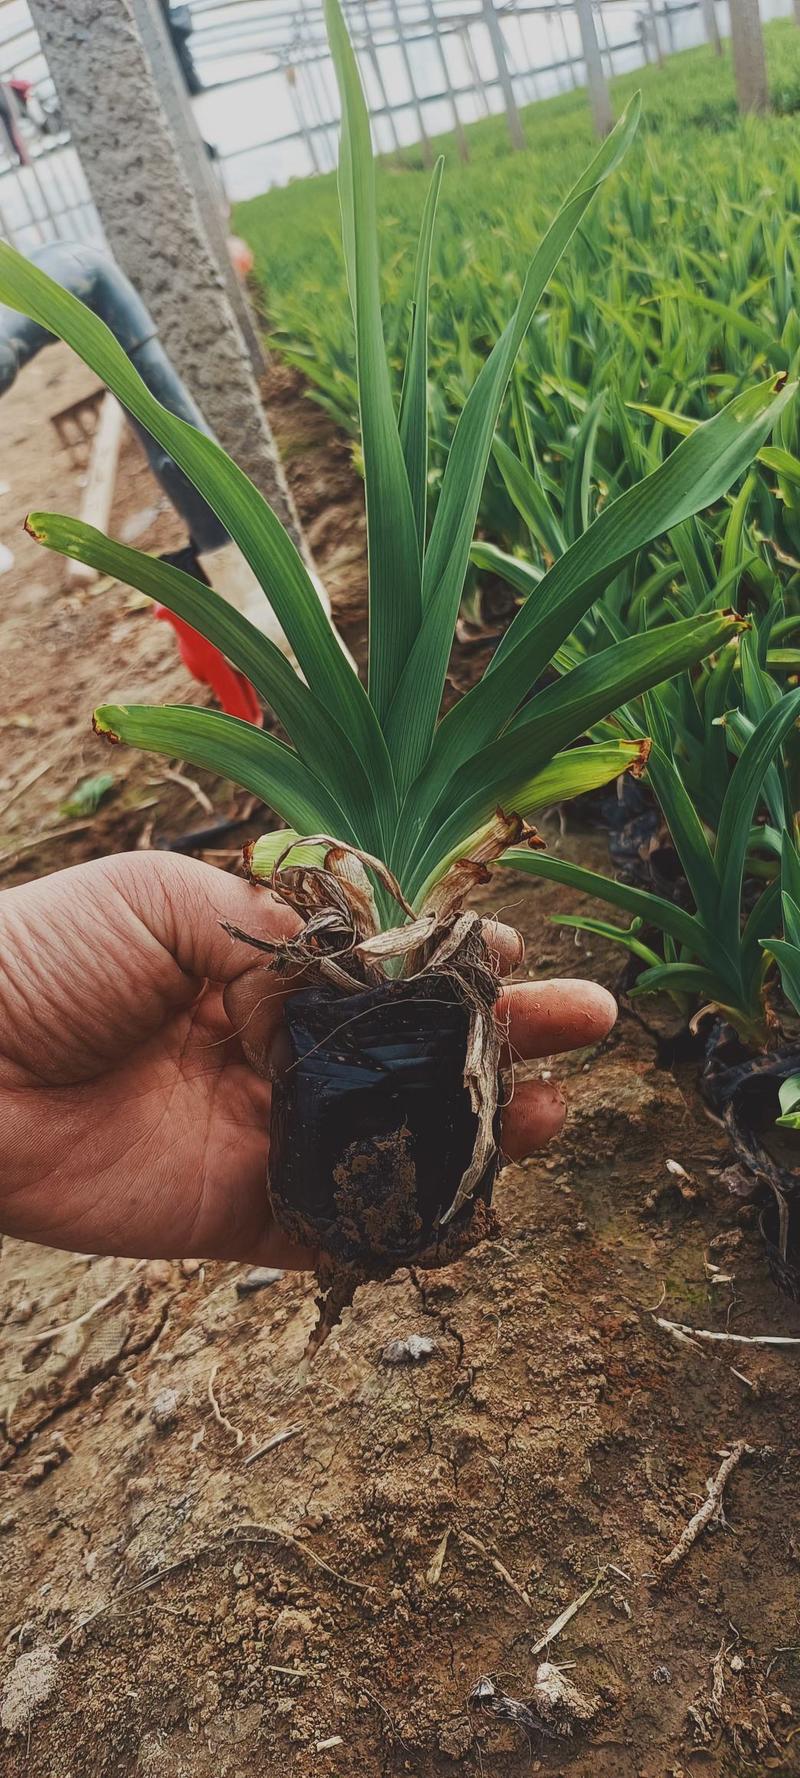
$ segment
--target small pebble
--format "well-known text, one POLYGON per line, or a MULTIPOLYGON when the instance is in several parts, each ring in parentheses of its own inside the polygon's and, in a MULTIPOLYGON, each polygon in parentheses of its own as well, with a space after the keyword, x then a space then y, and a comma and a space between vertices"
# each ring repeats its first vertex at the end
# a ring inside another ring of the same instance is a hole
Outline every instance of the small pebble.
POLYGON ((194 1277, 200 1272, 203 1262, 197 1259, 185 1259, 180 1262, 180 1268, 184 1277, 194 1277))
POLYGON ((144 1278, 147 1285, 151 1288, 167 1285, 172 1281, 173 1271, 171 1263, 163 1259, 149 1262, 144 1271, 144 1278))
POLYGON ((164 1388, 158 1392, 154 1398, 150 1408, 150 1419, 159 1432, 166 1432, 172 1429, 176 1422, 178 1413, 179 1397, 178 1392, 172 1388, 164 1388))
POLYGON ((57 1432, 52 1435, 49 1448, 39 1454, 21 1478, 23 1488, 31 1488, 38 1486, 52 1471, 56 1469, 72 1455, 72 1448, 64 1437, 57 1432))
POLYGON ((29 1296, 24 1296, 19 1299, 11 1313, 9 1319, 12 1324, 24 1324, 31 1319, 37 1306, 36 1300, 29 1296))
POLYGON ((393 1366, 419 1363, 433 1355, 436 1349, 435 1341, 428 1336, 412 1334, 405 1338, 391 1341, 381 1351, 381 1361, 385 1364, 393 1366))
POLYGON ((246 1296, 278 1282, 283 1279, 285 1273, 281 1269, 265 1267, 254 1267, 236 1281, 236 1289, 239 1296, 246 1296))

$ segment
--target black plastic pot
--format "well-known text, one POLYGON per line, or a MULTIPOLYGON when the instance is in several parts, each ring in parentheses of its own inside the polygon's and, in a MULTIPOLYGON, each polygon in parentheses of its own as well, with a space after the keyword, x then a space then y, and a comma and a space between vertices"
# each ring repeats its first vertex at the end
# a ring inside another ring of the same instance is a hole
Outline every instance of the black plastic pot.
POLYGON ((448 975, 427 974, 344 997, 328 987, 311 988, 289 998, 286 1015, 292 1060, 272 1089, 269 1192, 277 1222, 294 1238, 321 1250, 338 1264, 361 1267, 366 1275, 381 1275, 406 1262, 444 1263, 494 1230, 489 1206, 499 1158, 494 1149, 474 1195, 443 1229, 439 1221, 453 1201, 474 1149, 477 1123, 463 1079, 469 1019, 467 1008, 448 975))
POLYGON ((780 1289, 800 1301, 800 1170, 787 1168, 766 1147, 762 1137, 773 1129, 780 1110, 778 1094, 782 1082, 799 1071, 799 1052, 752 1055, 728 1027, 717 1025, 712 1032, 700 1085, 705 1097, 728 1130, 737 1160, 754 1179, 769 1187, 772 1194, 759 1219, 771 1276, 780 1289), (781 1241, 781 1214, 786 1220, 781 1241))

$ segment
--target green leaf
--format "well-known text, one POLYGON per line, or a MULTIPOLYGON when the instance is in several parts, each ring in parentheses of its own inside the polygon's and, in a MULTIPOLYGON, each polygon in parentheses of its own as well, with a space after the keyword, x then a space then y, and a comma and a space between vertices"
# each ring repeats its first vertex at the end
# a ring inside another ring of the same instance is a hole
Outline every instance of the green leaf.
POLYGON ((436 211, 445 159, 440 156, 434 169, 424 208, 416 262, 410 334, 400 405, 399 429, 414 510, 420 559, 424 556, 426 537, 428 458, 428 371, 427 363, 429 286, 432 243, 436 211))
POLYGON ((788 1000, 795 1010, 800 1012, 800 947, 781 939, 761 940, 764 951, 773 957, 779 968, 784 991, 788 1000))
POLYGON ((787 694, 762 717, 734 768, 722 808, 715 850, 722 878, 718 922, 720 940, 732 957, 738 951, 742 883, 752 821, 766 772, 786 737, 800 717, 800 688, 787 694))
POLYGON ((717 999, 719 984, 714 975, 698 965, 687 963, 665 963, 644 970, 631 991, 631 998, 641 994, 665 990, 672 993, 690 993, 718 1003, 717 999))
POLYGON ((81 780, 67 799, 61 804, 61 814, 71 818, 93 815, 97 810, 105 797, 114 786, 115 778, 113 773, 105 772, 81 780))
POLYGON ((781 447, 775 446, 763 447, 759 455, 759 461, 774 472, 794 486, 800 487, 800 460, 790 452, 781 447))
POLYGON ((588 528, 591 518, 591 485, 597 436, 605 403, 605 392, 601 391, 590 404, 580 425, 575 443, 575 448, 566 481, 564 505, 564 526, 570 542, 574 541, 588 528))
POLYGON ((381 315, 374 170, 369 119, 357 65, 338 0, 325 0, 325 21, 341 99, 342 118, 339 166, 339 187, 347 277, 355 328, 360 422, 365 477, 370 593, 369 692, 378 720, 383 723, 421 623, 421 564, 414 509, 391 389, 381 315))
POLYGON ((721 888, 718 870, 704 829, 678 768, 671 757, 654 744, 648 762, 647 773, 665 818, 700 916, 711 933, 716 932, 721 888))
POLYGON ((292 749, 244 721, 216 712, 181 706, 163 707, 103 705, 94 714, 95 731, 113 742, 121 742, 169 757, 180 759, 223 776, 258 797, 299 832, 325 832, 350 843, 358 843, 351 827, 326 786, 309 771, 292 749))
POLYGON ((625 406, 634 411, 640 412, 654 419, 660 424, 684 437, 690 436, 703 423, 695 418, 664 408, 645 403, 627 402, 625 406))
POLYGON ((342 805, 366 849, 379 843, 372 785, 359 756, 340 726, 298 676, 280 649, 228 602, 203 583, 173 565, 116 543, 82 521, 49 513, 31 513, 27 521, 27 529, 41 545, 87 564, 132 586, 161 603, 205 636, 228 660, 244 674, 277 715, 304 762, 321 781, 333 778, 342 805))
POLYGON ((774 332, 745 316, 731 305, 724 303, 701 292, 684 286, 678 286, 675 293, 681 300, 699 307, 714 315, 764 353, 768 362, 772 362, 781 370, 787 370, 790 362, 788 351, 775 339, 774 332))
POLYGON ((743 554, 743 536, 747 511, 757 485, 757 478, 752 472, 746 479, 733 504, 725 531, 719 569, 720 578, 727 582, 729 599, 734 602, 737 595, 739 577, 744 567, 743 554))
POLYGON ((407 788, 427 756, 436 723, 486 470, 497 420, 517 354, 550 277, 599 185, 614 171, 627 149, 638 124, 640 107, 638 96, 630 105, 560 209, 531 261, 517 308, 474 383, 458 421, 445 471, 424 567, 423 584, 424 622, 404 671, 385 728, 401 787, 407 788))
MULTIPOLYGON (((508 723, 513 712, 601 590, 631 556, 658 535, 718 499, 744 470, 797 387, 770 379, 740 396, 680 444, 659 468, 602 510, 591 526, 546 573, 535 594, 517 612, 482 679, 442 720, 434 741, 427 784, 436 795, 462 761, 493 739, 508 723)), ((421 650, 429 636, 435 649, 432 610, 425 613, 418 646, 421 650)))
POLYGON ((784 834, 782 840, 781 871, 781 888, 796 904, 800 905, 800 848, 795 842, 792 834, 787 830, 784 834))
POLYGON ((265 881, 272 877, 276 864, 288 848, 292 848, 288 861, 293 867, 320 866, 324 863, 325 846, 306 844, 296 831, 289 828, 282 828, 261 836, 250 848, 247 863, 250 875, 259 880, 265 881))
POLYGON ((547 759, 540 769, 533 772, 520 746, 509 748, 471 791, 454 789, 452 812, 442 823, 427 849, 401 877, 403 883, 409 882, 408 899, 419 898, 421 883, 425 894, 455 856, 469 855, 469 841, 481 830, 498 805, 528 821, 541 810, 605 785, 641 760, 641 743, 620 741, 574 748, 547 759))
POLYGON ((392 821, 393 795, 392 780, 381 732, 365 692, 341 648, 300 555, 270 506, 215 441, 163 408, 145 386, 112 333, 92 311, 6 243, 0 241, 0 299, 64 340, 88 364, 131 414, 162 445, 217 514, 251 566, 277 616, 310 687, 348 733, 364 758, 370 758, 378 797, 387 804, 387 825, 392 821))
POLYGON ((781 1084, 779 1091, 779 1100, 782 1115, 776 1120, 780 1126, 800 1131, 800 1073, 790 1077, 781 1084))
MULTIPOLYGON (((694 665, 744 628, 742 621, 721 611, 702 619, 690 618, 663 625, 621 641, 593 655, 531 698, 516 715, 506 733, 518 736, 527 749, 544 743, 549 731, 551 747, 561 747, 589 730, 594 722, 617 709, 626 700, 659 685, 694 665)), ((485 757, 483 753, 476 756, 475 763, 485 757)))
POLYGON ((660 967, 664 960, 639 938, 633 928, 627 930, 610 923, 586 916, 563 914, 549 915, 552 924, 586 932, 621 944, 634 955, 653 967, 660 967))
MULTIPOLYGON (((657 684, 694 663, 741 628, 740 621, 718 612, 707 619, 688 619, 631 637, 590 657, 533 697, 521 710, 505 734, 469 759, 446 782, 423 824, 411 852, 412 863, 432 843, 450 808, 492 784, 495 800, 505 807, 516 808, 510 783, 517 780, 522 762, 528 775, 542 767, 548 758, 592 729, 592 725, 619 707, 627 698, 657 684)), ((432 800, 431 786, 437 774, 435 758, 414 787, 413 798, 418 810, 432 800)))
POLYGON ((544 490, 515 454, 498 436, 493 442, 493 452, 510 499, 522 518, 528 530, 546 552, 557 558, 563 554, 567 546, 567 541, 557 516, 544 490))
POLYGON ((535 877, 557 882, 567 887, 620 908, 667 933, 680 945, 688 948, 696 955, 705 960, 710 956, 708 937, 697 918, 673 903, 655 894, 618 881, 546 852, 512 848, 507 851, 498 862, 504 866, 535 877))
POLYGON ((481 541, 473 543, 470 552, 470 558, 474 566, 483 572, 495 574, 505 581, 524 597, 528 597, 540 583, 544 575, 545 570, 511 555, 490 543, 481 541))

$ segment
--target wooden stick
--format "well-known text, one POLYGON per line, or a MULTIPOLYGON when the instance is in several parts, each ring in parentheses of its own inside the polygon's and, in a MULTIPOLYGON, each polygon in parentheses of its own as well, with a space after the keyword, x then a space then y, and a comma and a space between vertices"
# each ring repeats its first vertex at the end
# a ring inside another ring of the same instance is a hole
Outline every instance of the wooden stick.
POLYGON ((457 1533, 460 1540, 478 1551, 485 1556, 496 1573, 515 1594, 528 1609, 532 1609, 532 1602, 526 1590, 521 1587, 498 1557, 476 1536, 462 1530, 457 1533))
MULTIPOLYGON (((81 504, 80 517, 83 522, 103 531, 107 531, 112 503, 121 443, 125 422, 125 416, 122 408, 113 395, 106 393, 101 404, 98 421, 93 437, 86 484, 81 504)), ((71 558, 65 565, 65 581, 68 591, 94 584, 99 577, 99 570, 71 558)))

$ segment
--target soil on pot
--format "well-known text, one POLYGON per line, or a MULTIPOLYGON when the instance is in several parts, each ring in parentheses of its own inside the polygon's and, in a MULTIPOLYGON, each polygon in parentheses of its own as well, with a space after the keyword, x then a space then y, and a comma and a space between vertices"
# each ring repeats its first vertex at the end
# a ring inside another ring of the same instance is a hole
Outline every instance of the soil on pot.
MULTIPOLYGON (((688 1344, 659 1324, 800 1338, 800 1308, 775 1290, 764 1263, 756 1203, 729 1191, 730 1150, 695 1092, 696 1063, 663 1068, 657 1035, 626 1010, 602 1050, 538 1064, 564 1080, 572 1109, 562 1140, 527 1164, 506 1169, 495 1192, 503 1233, 438 1273, 401 1267, 387 1283, 365 1286, 312 1363, 302 1358, 316 1312, 310 1276, 248 1278, 247 1267, 92 1259, 6 1242, 0 1261, 1 1562, 0 1773, 51 1778, 250 1778, 544 1773, 564 1778, 674 1778, 800 1771, 799 1348, 688 1344), (587 1701, 572 1737, 547 1736, 467 1706, 482 1676, 515 1700, 531 1701, 547 1629, 600 1581, 546 1651, 587 1701), (708 1525, 668 1580, 654 1580, 736 1440, 750 1446, 726 1483, 723 1521, 708 1525)), ((144 696, 193 695, 166 633, 109 589, 62 610, 56 580, 36 595, 21 570, 3 622, 11 626, 13 702, 36 726, 12 731, 0 801, 57 740, 64 782, 104 767, 83 727, 93 698, 137 681, 144 696)), ((620 959, 608 946, 547 924, 565 892, 503 876, 481 903, 525 931, 530 976, 589 973, 613 984, 620 959)), ((149 811, 112 801, 100 822, 69 839, 69 857, 98 854, 175 823, 204 820, 190 792, 149 782, 160 766, 118 751, 126 795, 159 797, 149 811)), ((308 444, 287 457, 307 518, 325 511, 329 423, 284 386, 272 417, 308 444)), ((342 586, 355 571, 360 507, 340 444, 330 502, 340 507, 342 586)), ((598 869, 606 862, 605 839, 568 819, 563 849, 598 869)), ((115 530, 128 502, 153 502, 137 458, 125 455, 115 530)), ((25 826, 59 821, 48 776, 24 798, 25 826)), ((53 867, 50 845, 16 858, 17 878, 53 867)), ((55 559, 37 554, 27 572, 44 582, 55 559)), ((215 801, 220 787, 191 773, 215 801)))

